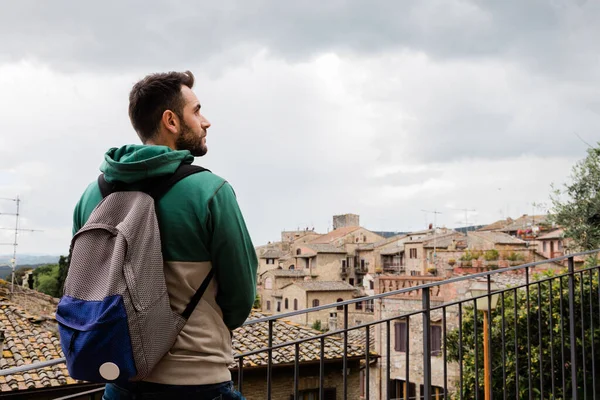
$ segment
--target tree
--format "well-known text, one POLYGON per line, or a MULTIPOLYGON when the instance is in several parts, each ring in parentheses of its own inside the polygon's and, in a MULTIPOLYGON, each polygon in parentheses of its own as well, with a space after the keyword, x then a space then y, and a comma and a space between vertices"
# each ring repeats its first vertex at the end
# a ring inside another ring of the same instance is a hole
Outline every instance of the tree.
POLYGON ((65 281, 67 276, 70 259, 70 257, 71 256, 67 257, 61 255, 58 263, 59 269, 57 286, 59 292, 57 297, 63 296, 62 295, 65 281))
MULTIPOLYGON (((561 290, 559 278, 541 283, 539 293, 537 285, 531 285, 529 292, 530 308, 527 307, 527 294, 525 289, 514 289, 505 293, 504 302, 500 299, 490 319, 492 330, 490 338, 492 367, 491 387, 494 398, 502 398, 505 389, 508 398, 529 398, 529 379, 531 379, 533 398, 552 398, 550 394, 553 386, 558 399, 571 398, 572 391, 569 316, 569 294, 567 280, 564 276, 561 290), (505 331, 502 335, 502 317, 503 313, 505 331), (516 392, 516 378, 519 385, 518 396, 516 392), (540 380, 543 388, 543 397, 540 393, 540 380), (563 376, 565 381, 565 392, 562 386, 563 376), (560 350, 564 339, 564 353, 560 350), (503 370, 503 344, 505 359, 503 370), (528 337, 531 349, 528 353, 528 337), (541 305, 538 309, 538 296, 541 305), (540 348, 542 354, 540 367, 540 348)), ((590 272, 576 273, 574 277, 574 309, 577 367, 577 386, 583 399, 584 379, 587 394, 592 393, 592 361, 595 356, 596 374, 600 369, 600 306, 598 274, 595 270, 590 278, 590 272), (590 350, 593 342, 595 355, 590 350)), ((474 315, 472 306, 463 308, 462 331, 463 398, 475 399, 475 363, 478 365, 479 398, 483 399, 484 370, 483 365, 483 313, 477 312, 477 341, 474 340, 474 315), (477 344, 477 360, 475 360, 475 348, 477 344)), ((459 329, 448 332, 447 343, 448 360, 459 361, 459 329)), ((460 383, 456 382, 457 392, 454 398, 459 398, 460 383)), ((543 278, 554 276, 552 272, 545 272, 543 278)), ((600 391, 600 379, 596 379, 597 386, 596 391, 600 391)))
POLYGON ((553 206, 551 220, 564 228, 565 237, 572 239, 575 250, 591 250, 600 248, 600 142, 597 147, 591 147, 587 150, 588 156, 573 167, 570 184, 565 184, 563 190, 554 189, 551 198, 553 206))
POLYGON ((34 281, 34 289, 38 291, 49 295, 55 297, 59 297, 60 293, 58 281, 59 275, 59 264, 51 264, 36 268, 33 273, 34 281))

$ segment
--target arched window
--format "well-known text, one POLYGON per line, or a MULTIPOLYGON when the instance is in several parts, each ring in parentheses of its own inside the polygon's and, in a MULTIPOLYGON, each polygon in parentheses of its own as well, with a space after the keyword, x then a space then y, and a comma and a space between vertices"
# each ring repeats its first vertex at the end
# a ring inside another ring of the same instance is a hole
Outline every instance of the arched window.
MULTIPOLYGON (((344 310, 344 306, 343 305, 339 305, 338 307, 337 305, 337 310, 344 310)), ((341 298, 339 298, 338 297, 337 302, 342 302, 345 301, 341 298)))
POLYGON ((318 299, 314 299, 312 302, 312 307, 318 307, 319 305, 319 301, 318 299))
POLYGON ((298 300, 296 299, 294 299, 294 310, 298 310, 298 300))
POLYGON ((272 289, 272 278, 266 278, 265 283, 265 289, 270 289, 268 290, 272 289))
POLYGON ((294 266, 293 264, 289 266, 289 270, 294 270, 295 268, 295 264, 294 266))
POLYGON ((284 302, 285 306, 284 304, 286 311, 289 307, 289 305, 288 298, 285 298, 284 302))
POLYGON ((301 255, 301 250, 299 247, 296 251, 297 256, 298 255, 301 255))
POLYGON ((271 310, 271 303, 268 299, 266 302, 266 310, 269 311, 271 310))

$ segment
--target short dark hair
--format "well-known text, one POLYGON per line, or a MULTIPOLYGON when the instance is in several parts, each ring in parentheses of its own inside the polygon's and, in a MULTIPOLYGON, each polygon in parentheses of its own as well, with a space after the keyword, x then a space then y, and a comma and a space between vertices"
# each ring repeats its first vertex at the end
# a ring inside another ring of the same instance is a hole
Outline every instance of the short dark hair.
POLYGON ((171 110, 181 118, 184 104, 180 88, 184 85, 191 89, 194 84, 194 76, 191 71, 179 72, 157 73, 148 75, 134 85, 129 96, 129 115, 131 122, 139 137, 144 143, 153 137, 157 132, 159 124, 163 114, 167 110, 171 110))

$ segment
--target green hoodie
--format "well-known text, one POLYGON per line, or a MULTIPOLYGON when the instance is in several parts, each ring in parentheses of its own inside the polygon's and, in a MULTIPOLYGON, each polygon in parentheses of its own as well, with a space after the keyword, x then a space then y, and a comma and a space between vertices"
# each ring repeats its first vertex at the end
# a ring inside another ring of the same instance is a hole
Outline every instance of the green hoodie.
MULTIPOLYGON (((177 184, 159 202, 157 210, 162 239, 164 259, 170 261, 212 261, 219 284, 217 302, 222 310, 225 323, 232 330, 242 325, 249 314, 255 299, 257 264, 256 254, 232 187, 222 178, 208 171, 190 176, 177 184)), ((119 181, 134 184, 145 179, 174 173, 181 163, 190 164, 195 160, 189 151, 176 151, 164 146, 127 145, 120 148, 112 148, 106 153, 100 169, 108 182, 119 181)), ((93 182, 87 189, 75 209, 73 234, 81 228, 102 198, 97 183, 93 182)))

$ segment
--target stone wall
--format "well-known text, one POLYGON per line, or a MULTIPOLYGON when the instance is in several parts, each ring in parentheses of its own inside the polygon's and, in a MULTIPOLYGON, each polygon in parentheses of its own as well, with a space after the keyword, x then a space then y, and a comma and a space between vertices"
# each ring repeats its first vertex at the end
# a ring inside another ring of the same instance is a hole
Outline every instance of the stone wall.
MULTIPOLYGON (((267 375, 266 368, 261 368, 253 371, 245 369, 244 372, 243 395, 249 400, 263 400, 267 398, 267 375)), ((271 392, 273 400, 289 400, 294 392, 294 371, 293 367, 274 367, 272 374, 272 390, 271 392)), ((331 362, 325 362, 324 387, 336 390, 336 400, 343 400, 343 371, 341 362, 329 363, 331 362)), ((308 365, 301 366, 299 372, 300 378, 298 382, 299 391, 319 389, 319 364, 314 365, 308 365)), ((360 374, 358 361, 354 360, 348 362, 348 374, 347 379, 348 399, 360 399, 360 374)), ((237 372, 232 374, 235 383, 237 384, 237 372)))

